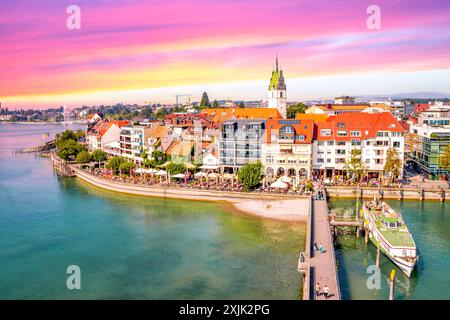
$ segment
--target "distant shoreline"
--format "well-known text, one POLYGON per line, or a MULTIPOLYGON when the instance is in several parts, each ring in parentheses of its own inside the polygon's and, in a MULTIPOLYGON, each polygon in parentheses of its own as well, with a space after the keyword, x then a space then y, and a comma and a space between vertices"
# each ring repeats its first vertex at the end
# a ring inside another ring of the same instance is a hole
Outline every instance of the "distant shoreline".
MULTIPOLYGON (((59 124, 64 125, 64 123, 63 122, 47 121, 49 122, 43 121, 42 122, 34 121, 30 122, 24 121, 10 122, 12 121, 0 121, 0 124, 15 124, 22 125, 27 124, 36 125, 55 124, 59 124)), ((74 121, 70 123, 73 124, 87 124, 84 122, 74 121)))

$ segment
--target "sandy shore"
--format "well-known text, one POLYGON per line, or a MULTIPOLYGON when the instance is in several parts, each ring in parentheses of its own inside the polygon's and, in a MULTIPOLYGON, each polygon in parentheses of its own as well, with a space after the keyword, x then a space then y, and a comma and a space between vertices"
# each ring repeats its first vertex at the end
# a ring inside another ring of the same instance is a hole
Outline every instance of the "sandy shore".
POLYGON ((140 185, 126 184, 118 182, 109 181, 92 175, 72 166, 72 168, 76 173, 77 177, 95 186, 112 191, 131 194, 157 197, 203 201, 224 201, 233 205, 238 211, 260 217, 288 221, 306 221, 309 213, 309 198, 284 195, 257 194, 237 192, 230 192, 207 190, 198 190, 186 188, 178 188, 152 187, 140 185))
POLYGON ((257 199, 253 200, 249 200, 245 199, 241 200, 236 200, 232 199, 228 200, 230 202, 239 210, 250 214, 266 218, 289 221, 307 221, 309 210, 309 199, 305 198, 300 199, 286 200, 261 200, 257 199))

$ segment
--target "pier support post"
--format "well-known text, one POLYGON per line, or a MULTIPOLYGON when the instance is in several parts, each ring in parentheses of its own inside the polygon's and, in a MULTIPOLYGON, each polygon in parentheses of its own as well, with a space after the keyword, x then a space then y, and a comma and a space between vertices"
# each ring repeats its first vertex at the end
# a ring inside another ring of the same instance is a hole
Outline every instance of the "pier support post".
POLYGON ((399 187, 399 190, 398 193, 399 191, 398 200, 403 200, 403 188, 401 187, 399 187))
POLYGON ((369 238, 369 230, 367 227, 365 230, 365 242, 367 245, 369 238))
POLYGON ((389 300, 394 300, 395 281, 395 269, 392 269, 390 277, 390 287, 389 300))
POLYGON ((424 191, 422 187, 420 190, 420 201, 423 201, 424 199, 424 191))
POLYGON ((443 202, 445 201, 445 190, 441 187, 440 197, 440 201, 443 202))
POLYGON ((377 244, 377 248, 376 263, 376 267, 379 268, 380 262, 380 243, 378 240, 377 244))

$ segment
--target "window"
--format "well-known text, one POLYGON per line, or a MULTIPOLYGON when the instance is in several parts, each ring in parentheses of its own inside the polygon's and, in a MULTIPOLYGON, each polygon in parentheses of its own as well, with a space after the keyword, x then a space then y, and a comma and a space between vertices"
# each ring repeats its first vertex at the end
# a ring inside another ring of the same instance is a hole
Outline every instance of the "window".
POLYGON ((339 122, 338 124, 337 122, 337 127, 340 128, 344 128, 345 127, 345 123, 339 122))
POLYGON ((365 163, 366 161, 366 164, 370 164, 370 159, 366 159, 365 163))
POLYGON ((327 144, 329 146, 334 146, 334 141, 328 141, 327 144))
POLYGON ((351 141, 351 145, 353 146, 357 146, 361 145, 361 144, 360 140, 354 139, 351 141))
POLYGON ((295 131, 293 127, 291 126, 285 125, 287 126, 283 126, 280 130, 280 134, 295 134, 295 131))
POLYGON ((338 141, 337 144, 337 146, 345 146, 346 142, 345 144, 345 141, 338 141))
POLYGON ((361 136, 361 132, 359 131, 351 131, 351 136, 356 137, 357 137, 361 136))
POLYGON ((327 163, 331 163, 331 159, 328 158, 327 161, 327 163))
POLYGON ((322 158, 317 158, 317 163, 324 163, 324 159, 322 158))
POLYGON ((323 136, 331 136, 332 131, 329 129, 323 129, 320 131, 320 135, 323 136))
POLYGON ((337 134, 339 135, 337 136, 347 136, 347 131, 343 130, 338 130, 337 134))
POLYGON ((393 142, 393 147, 395 148, 399 148, 400 146, 400 142, 396 141, 393 142))
POLYGON ((324 145, 324 141, 317 141, 317 145, 319 146, 323 146, 324 145))

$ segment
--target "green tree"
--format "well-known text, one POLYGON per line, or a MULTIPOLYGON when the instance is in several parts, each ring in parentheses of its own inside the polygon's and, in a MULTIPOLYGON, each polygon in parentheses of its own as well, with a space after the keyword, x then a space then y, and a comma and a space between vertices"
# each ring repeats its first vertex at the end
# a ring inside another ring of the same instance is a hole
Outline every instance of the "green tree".
POLYGON ((205 91, 202 96, 202 98, 200 104, 200 109, 208 108, 212 107, 211 106, 208 95, 205 91))
POLYGON ((213 108, 219 108, 219 104, 217 100, 214 100, 213 103, 212 107, 213 105, 213 108))
POLYGON ((120 156, 117 156, 110 158, 108 162, 106 167, 109 169, 111 169, 116 173, 118 172, 122 163, 126 162, 126 159, 120 156))
POLYGON ((347 172, 347 178, 351 178, 352 182, 359 180, 364 174, 366 170, 366 167, 362 161, 361 153, 361 149, 356 149, 351 150, 350 160, 346 160, 345 163, 344 168, 347 172))
POLYGON ((308 107, 308 106, 303 103, 296 103, 298 104, 290 105, 287 108, 287 118, 289 119, 293 119, 295 118, 297 114, 303 114, 308 107))
POLYGON ((166 112, 164 107, 162 107, 158 109, 155 115, 156 118, 160 120, 164 120, 165 118, 166 112))
POLYGON ((57 147, 57 155, 61 158, 65 160, 70 160, 75 159, 79 152, 87 150, 85 146, 76 142, 75 140, 70 139, 61 143, 61 141, 57 147))
POLYGON ((263 168, 261 163, 259 161, 256 163, 250 163, 245 165, 239 169, 238 174, 238 179, 240 183, 244 185, 244 191, 248 191, 260 185, 261 184, 262 176, 262 172, 263 168))
POLYGON ((440 157, 440 167, 444 169, 445 170, 450 171, 450 145, 447 145, 445 149, 443 154, 440 157))
POLYGON ((89 163, 91 160, 91 154, 87 151, 81 151, 76 157, 76 162, 80 164, 89 163))
POLYGON ((156 166, 164 164, 167 160, 168 159, 167 155, 163 152, 159 150, 154 150, 151 155, 152 159, 156 162, 155 163, 156 166))
POLYGON ((69 140, 73 140, 73 141, 77 142, 78 139, 76 134, 71 130, 67 130, 63 132, 56 135, 56 145, 57 147, 65 142, 69 140))
POLYGON ((106 152, 100 149, 95 149, 92 154, 92 160, 98 162, 100 169, 100 163, 106 160, 107 156, 106 152))
POLYGON ((131 174, 130 173, 130 169, 132 168, 135 168, 135 164, 133 162, 125 161, 120 164, 119 168, 122 174, 127 175, 131 174))
POLYGON ((85 131, 84 131, 80 129, 79 129, 75 132, 76 140, 79 141, 85 138, 86 134, 85 131))
POLYGON ((383 169, 384 171, 384 175, 388 177, 389 181, 391 181, 397 178, 401 173, 402 167, 402 163, 397 151, 393 148, 389 148, 386 155, 386 161, 383 169))
POLYGON ((166 170, 172 174, 172 175, 175 174, 182 173, 186 172, 186 168, 184 164, 182 163, 177 163, 171 162, 167 165, 166 170))
POLYGON ((239 104, 239 108, 245 108, 245 105, 243 101, 242 100, 239 104))

